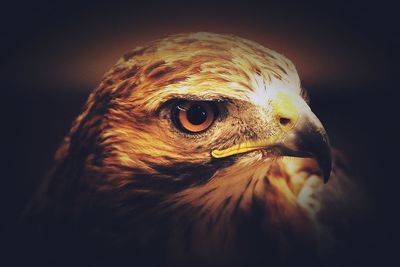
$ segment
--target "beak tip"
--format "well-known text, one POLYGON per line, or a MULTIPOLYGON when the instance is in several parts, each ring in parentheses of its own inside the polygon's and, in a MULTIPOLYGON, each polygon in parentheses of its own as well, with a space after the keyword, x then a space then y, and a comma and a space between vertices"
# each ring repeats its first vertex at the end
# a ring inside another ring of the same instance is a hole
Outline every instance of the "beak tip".
POLYGON ((318 163, 319 164, 321 169, 324 182, 326 184, 330 178, 332 171, 332 162, 330 150, 329 148, 329 153, 323 157, 322 157, 318 163))
POLYGON ((312 157, 317 161, 324 183, 327 183, 331 175, 332 165, 332 159, 330 143, 326 132, 323 126, 317 117, 309 110, 311 112, 302 114, 298 119, 294 127, 287 132, 285 137, 282 142, 281 153, 287 155, 303 157, 312 157))
POLYGON ((329 172, 327 172, 323 174, 323 178, 324 184, 328 184, 327 183, 330 178, 331 174, 330 170, 329 172))

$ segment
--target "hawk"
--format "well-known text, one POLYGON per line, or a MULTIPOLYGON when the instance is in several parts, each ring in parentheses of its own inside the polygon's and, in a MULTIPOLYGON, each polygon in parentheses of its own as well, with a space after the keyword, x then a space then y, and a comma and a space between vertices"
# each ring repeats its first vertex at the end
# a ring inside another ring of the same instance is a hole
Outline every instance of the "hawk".
POLYGON ((325 248, 330 246, 334 239, 329 223, 338 216, 328 216, 343 198, 343 188, 351 188, 352 184, 336 153, 332 153, 326 133, 321 123, 309 107, 307 97, 294 66, 287 58, 254 42, 234 36, 209 33, 190 33, 170 36, 152 42, 127 52, 105 76, 90 96, 56 154, 54 167, 40 187, 29 209, 30 221, 42 235, 41 245, 45 247, 55 262, 74 265, 161 266, 277 266, 303 263, 309 267, 321 264, 325 248))

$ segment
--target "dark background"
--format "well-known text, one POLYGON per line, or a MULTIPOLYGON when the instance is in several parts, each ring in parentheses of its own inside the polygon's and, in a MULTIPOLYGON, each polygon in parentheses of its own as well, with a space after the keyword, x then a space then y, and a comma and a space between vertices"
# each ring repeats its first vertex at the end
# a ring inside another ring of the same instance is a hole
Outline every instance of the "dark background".
POLYGON ((400 177, 397 173, 399 132, 398 99, 399 64, 396 62, 399 44, 396 39, 399 32, 396 6, 384 1, 369 2, 301 3, 267 2, 260 3, 248 1, 235 2, 188 1, 163 3, 151 1, 132 3, 64 3, 55 1, 43 3, 16 2, 11 5, 2 5, 1 28, 1 122, 3 163, 0 188, 1 202, 1 252, 14 262, 25 254, 15 237, 17 219, 38 181, 51 165, 53 153, 67 132, 74 117, 78 115, 90 91, 94 88, 104 72, 127 50, 147 41, 174 33, 204 31, 233 34, 256 41, 287 56, 297 66, 303 85, 310 92, 312 109, 324 124, 333 144, 347 154, 365 185, 370 202, 370 211, 368 215, 373 223, 360 226, 360 242, 353 241, 354 255, 347 260, 356 264, 387 265, 394 259, 399 248, 397 236, 398 232, 399 194, 400 177))

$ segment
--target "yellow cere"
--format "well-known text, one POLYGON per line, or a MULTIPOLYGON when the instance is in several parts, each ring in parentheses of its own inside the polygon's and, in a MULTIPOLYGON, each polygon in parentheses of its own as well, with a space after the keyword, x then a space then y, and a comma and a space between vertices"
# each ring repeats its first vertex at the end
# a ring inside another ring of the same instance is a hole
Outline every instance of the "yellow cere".
POLYGON ((280 124, 281 128, 284 132, 286 132, 293 128, 297 121, 299 116, 299 112, 297 107, 293 102, 292 98, 288 95, 280 91, 275 95, 272 105, 274 116, 278 121, 282 118, 289 119, 289 120, 287 124, 280 124))
MULTIPOLYGON (((278 122, 282 119, 286 119, 286 123, 278 123, 285 134, 287 132, 294 127, 297 121, 299 116, 299 112, 291 97, 284 93, 280 91, 276 93, 272 102, 273 115, 278 122)), ((234 145, 226 149, 219 150, 219 149, 212 150, 211 155, 215 158, 222 158, 237 154, 244 153, 256 150, 265 148, 272 145, 276 142, 280 135, 276 136, 273 136, 267 139, 251 141, 247 141, 239 144, 234 145)))

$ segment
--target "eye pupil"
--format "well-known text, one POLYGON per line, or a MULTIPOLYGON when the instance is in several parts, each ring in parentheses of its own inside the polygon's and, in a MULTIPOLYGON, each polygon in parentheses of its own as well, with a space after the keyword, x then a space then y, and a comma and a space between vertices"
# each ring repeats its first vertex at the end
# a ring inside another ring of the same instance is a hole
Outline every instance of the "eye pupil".
POLYGON ((211 103, 204 101, 184 101, 177 103, 172 110, 172 120, 176 127, 180 130, 187 133, 198 133, 206 130, 210 127, 217 115, 216 109, 211 103))
POLYGON ((191 107, 190 107, 187 112, 187 118, 189 122, 195 125, 199 125, 203 123, 207 120, 207 112, 205 109, 205 108, 200 105, 195 105, 191 107))

